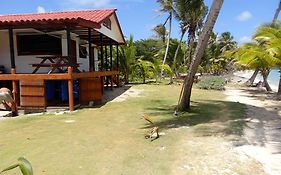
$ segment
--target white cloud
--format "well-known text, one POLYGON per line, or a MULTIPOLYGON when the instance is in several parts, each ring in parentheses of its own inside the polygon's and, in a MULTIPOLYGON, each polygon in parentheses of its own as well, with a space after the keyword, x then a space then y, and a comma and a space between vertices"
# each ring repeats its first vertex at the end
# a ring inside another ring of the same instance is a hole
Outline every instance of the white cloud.
POLYGON ((236 17, 236 20, 241 21, 246 21, 252 18, 252 14, 248 11, 245 11, 241 13, 236 17))
POLYGON ((244 37, 239 38, 239 43, 241 43, 252 42, 252 41, 251 37, 247 36, 242 36, 244 37))
POLYGON ((40 6, 38 6, 37 9, 37 13, 46 13, 46 11, 44 7, 40 6))

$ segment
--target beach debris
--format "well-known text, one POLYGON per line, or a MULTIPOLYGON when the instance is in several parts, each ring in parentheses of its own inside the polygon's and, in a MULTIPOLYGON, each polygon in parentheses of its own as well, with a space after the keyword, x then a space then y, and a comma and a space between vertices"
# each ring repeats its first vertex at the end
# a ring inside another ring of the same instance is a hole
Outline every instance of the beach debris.
POLYGON ((149 130, 145 136, 146 139, 148 139, 148 138, 152 140, 150 141, 153 141, 159 138, 160 134, 159 136, 159 127, 157 126, 155 126, 154 122, 152 120, 149 116, 143 116, 143 120, 144 119, 152 125, 152 126, 149 130))

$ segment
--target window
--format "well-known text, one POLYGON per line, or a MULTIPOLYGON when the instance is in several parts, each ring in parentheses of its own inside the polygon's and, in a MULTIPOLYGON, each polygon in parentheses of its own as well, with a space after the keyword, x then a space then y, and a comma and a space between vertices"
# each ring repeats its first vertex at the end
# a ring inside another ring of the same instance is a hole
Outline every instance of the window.
POLYGON ((62 46, 61 39, 53 36, 47 35, 43 34, 45 35, 17 35, 17 41, 18 55, 61 55, 62 53, 62 46))
POLYGON ((109 29, 111 29, 111 21, 108 17, 108 19, 106 19, 103 21, 103 25, 109 29))
POLYGON ((88 52, 87 53, 87 48, 80 45, 79 48, 79 57, 82 58, 87 58, 88 52))

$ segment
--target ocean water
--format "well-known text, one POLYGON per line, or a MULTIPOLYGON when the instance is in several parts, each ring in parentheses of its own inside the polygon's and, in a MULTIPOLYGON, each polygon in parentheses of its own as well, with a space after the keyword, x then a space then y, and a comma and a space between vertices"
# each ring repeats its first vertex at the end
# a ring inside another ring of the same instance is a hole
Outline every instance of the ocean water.
MULTIPOLYGON (((272 89, 272 90, 277 92, 278 90, 279 80, 280 74, 278 69, 275 69, 271 70, 271 71, 268 77, 268 81, 272 89)), ((255 82, 262 81, 263 81, 263 79, 261 75, 259 74, 256 79, 255 82)))
POLYGON ((280 77, 280 73, 278 69, 272 69, 270 73, 268 79, 269 84, 271 85, 273 89, 278 89, 279 81, 280 77))
MULTIPOLYGON (((272 69, 268 77, 268 81, 270 85, 273 90, 273 91, 277 91, 278 89, 279 82, 280 76, 279 69, 272 69)), ((244 80, 242 81, 246 81, 250 78, 254 71, 250 71, 250 70, 248 71, 239 71, 234 73, 234 75, 241 77, 244 80)), ((261 75, 259 73, 255 80, 255 83, 258 83, 259 81, 263 81, 263 79, 261 75)))

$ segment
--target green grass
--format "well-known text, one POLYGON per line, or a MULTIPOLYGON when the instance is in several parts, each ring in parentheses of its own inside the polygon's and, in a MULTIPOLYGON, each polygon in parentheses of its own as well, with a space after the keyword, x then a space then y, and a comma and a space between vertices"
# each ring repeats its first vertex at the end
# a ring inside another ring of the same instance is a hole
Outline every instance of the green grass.
MULTIPOLYGON (((245 115, 244 105, 223 101, 224 95, 220 92, 194 89, 192 97, 192 110, 187 113, 180 113, 178 117, 173 116, 174 109, 180 89, 180 85, 136 85, 129 90, 138 89, 144 90, 140 97, 130 98, 123 102, 108 103, 100 108, 86 109, 70 114, 58 115, 50 115, 22 117, 0 121, 0 170, 12 164, 21 156, 26 157, 32 164, 36 175, 62 175, 93 174, 104 175, 112 174, 137 175, 150 174, 154 175, 179 174, 218 174, 211 168, 216 166, 219 172, 226 168, 239 174, 262 174, 259 164, 254 161, 247 159, 242 160, 235 156, 224 143, 231 143, 233 137, 239 140, 243 130, 244 124, 241 119, 245 115), (149 115, 160 128, 160 132, 166 134, 152 142, 143 138, 149 125, 142 119, 142 115, 149 115), (186 169, 186 166, 192 166, 194 169, 186 169), (66 121, 75 121, 67 124, 66 121), (228 161, 232 163, 224 163, 228 161)), ((19 170, 13 170, 9 174, 19 174, 19 170)))

